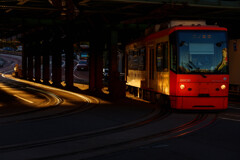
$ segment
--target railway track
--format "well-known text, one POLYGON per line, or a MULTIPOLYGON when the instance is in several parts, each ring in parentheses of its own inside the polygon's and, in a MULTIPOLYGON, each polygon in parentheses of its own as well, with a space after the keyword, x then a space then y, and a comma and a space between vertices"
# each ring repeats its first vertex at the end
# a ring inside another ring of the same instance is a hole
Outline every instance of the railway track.
POLYGON ((33 143, 16 145, 8 146, 0 146, 0 153, 4 155, 11 153, 15 155, 21 153, 21 151, 34 153, 35 152, 41 152, 43 156, 37 158, 32 155, 26 155, 22 158, 25 159, 82 159, 94 157, 115 152, 132 148, 146 145, 170 138, 174 138, 185 135, 214 123, 216 121, 217 115, 215 114, 212 115, 208 114, 197 114, 192 120, 178 125, 174 127, 173 126, 163 129, 164 123, 164 119, 168 119, 172 117, 168 113, 164 113, 162 110, 156 117, 156 115, 143 120, 125 125, 117 126, 97 131, 89 132, 81 134, 58 138, 45 141, 37 142, 33 143), (149 128, 153 128, 155 126, 159 126, 159 129, 152 131, 151 130, 147 131, 149 128), (48 152, 46 154, 45 149, 47 148, 48 152), (58 148, 61 152, 58 151, 54 148, 58 148))
POLYGON ((240 103, 238 102, 230 101, 229 104, 229 106, 226 112, 221 113, 219 116, 220 119, 231 121, 240 122, 240 106, 239 108, 240 103))
MULTIPOLYGON (((163 131, 145 136, 141 136, 136 138, 128 138, 124 140, 118 141, 114 143, 102 144, 96 147, 95 145, 91 147, 87 148, 87 146, 79 147, 80 148, 85 148, 81 150, 77 150, 66 153, 49 156, 48 156, 41 158, 35 158, 38 159, 82 159, 91 158, 123 150, 125 150, 141 146, 146 145, 157 142, 163 140, 180 136, 190 133, 208 125, 212 124, 216 119, 215 117, 212 119, 207 123, 205 121, 204 125, 200 124, 201 123, 209 116, 207 115, 196 115, 195 119, 180 126, 163 131)), ((81 143, 80 141, 77 142, 81 143)), ((118 136, 113 136, 116 137, 118 136)))
POLYGON ((170 112, 166 111, 167 110, 159 109, 157 106, 152 112, 136 120, 119 125, 107 128, 101 129, 96 131, 92 131, 83 133, 71 135, 50 140, 37 142, 24 144, 7 146, 1 146, 0 148, 0 152, 4 150, 13 150, 17 149, 30 148, 47 145, 60 143, 65 142, 73 141, 81 139, 88 137, 89 138, 103 135, 113 133, 119 132, 125 130, 127 130, 131 128, 134 128, 145 125, 152 122, 152 121, 159 120, 163 119, 169 116, 170 112))

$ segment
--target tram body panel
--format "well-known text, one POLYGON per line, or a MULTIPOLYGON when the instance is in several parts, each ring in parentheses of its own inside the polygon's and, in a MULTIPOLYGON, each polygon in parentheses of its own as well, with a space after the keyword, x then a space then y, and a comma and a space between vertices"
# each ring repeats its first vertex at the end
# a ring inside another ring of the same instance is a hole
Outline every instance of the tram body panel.
POLYGON ((174 97, 174 100, 171 101, 171 108, 180 109, 190 110, 194 109, 201 110, 215 110, 220 109, 218 110, 227 109, 228 105, 228 97, 174 97))
POLYGON ((145 81, 146 77, 146 71, 145 71, 129 70, 128 73, 127 80, 128 78, 127 85, 128 85, 136 87, 141 88, 141 82, 144 81, 145 81))
POLYGON ((172 108, 181 109, 226 109, 228 104, 227 102, 228 100, 228 91, 229 75, 207 75, 205 78, 200 75, 188 75, 190 76, 183 75, 179 75, 175 74, 175 76, 170 77, 176 77, 174 81, 174 79, 172 79, 171 88, 171 96, 170 101, 171 99, 172 108))
POLYGON ((227 75, 206 75, 206 78, 204 78, 200 75, 187 75, 189 76, 183 75, 178 75, 177 78, 177 89, 176 96, 206 96, 204 97, 210 96, 208 97, 217 96, 228 96, 228 90, 229 76, 227 75), (181 85, 184 86, 181 90, 181 85))

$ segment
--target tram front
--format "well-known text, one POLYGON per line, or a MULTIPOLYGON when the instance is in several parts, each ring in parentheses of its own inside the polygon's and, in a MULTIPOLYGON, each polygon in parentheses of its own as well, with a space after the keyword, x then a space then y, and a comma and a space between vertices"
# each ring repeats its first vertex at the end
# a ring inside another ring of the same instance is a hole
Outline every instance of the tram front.
POLYGON ((184 29, 180 27, 181 29, 174 31, 170 36, 170 52, 171 60, 170 87, 170 96, 171 104, 172 108, 183 109, 226 109, 228 105, 228 90, 229 84, 228 65, 227 42, 227 32, 226 28, 216 27, 200 27, 184 29))

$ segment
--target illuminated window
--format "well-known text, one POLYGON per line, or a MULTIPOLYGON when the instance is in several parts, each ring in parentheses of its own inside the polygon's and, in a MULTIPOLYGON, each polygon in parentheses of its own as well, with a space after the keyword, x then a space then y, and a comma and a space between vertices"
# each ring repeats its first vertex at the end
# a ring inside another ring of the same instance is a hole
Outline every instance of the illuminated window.
POLYGON ((139 59, 138 66, 138 70, 146 70, 146 47, 144 47, 139 50, 139 54, 138 61, 139 59))
POLYGON ((149 48, 150 61, 149 68, 149 79, 155 80, 154 79, 154 48, 149 48))
POLYGON ((168 43, 166 42, 162 43, 157 44, 156 51, 156 67, 158 72, 167 71, 168 71, 168 43))
POLYGON ((145 66, 146 49, 144 48, 137 50, 130 50, 128 54, 128 68, 131 70, 145 70, 146 67, 145 66))

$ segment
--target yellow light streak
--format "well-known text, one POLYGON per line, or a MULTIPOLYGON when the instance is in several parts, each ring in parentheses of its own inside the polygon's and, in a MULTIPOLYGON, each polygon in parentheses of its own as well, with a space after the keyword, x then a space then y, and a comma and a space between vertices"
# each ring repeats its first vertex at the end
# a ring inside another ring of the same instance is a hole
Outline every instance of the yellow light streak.
POLYGON ((90 99, 86 98, 86 97, 76 93, 64 90, 56 88, 45 86, 40 84, 37 86, 40 86, 44 88, 51 89, 52 90, 59 91, 71 94, 78 97, 83 99, 89 103, 91 103, 90 99))
POLYGON ((17 6, 18 5, 22 5, 28 2, 30 0, 18 0, 17 6))
POLYGON ((20 99, 29 103, 35 103, 31 101, 21 97, 17 95, 13 95, 16 97, 20 99))
POLYGON ((40 87, 45 88, 52 90, 63 92, 70 94, 85 100, 88 103, 94 103, 91 99, 95 99, 94 100, 97 105, 99 102, 99 100, 93 97, 89 98, 86 98, 88 97, 80 94, 65 90, 52 87, 37 83, 28 81, 26 80, 16 79, 10 76, 11 75, 6 75, 5 78, 6 78, 17 81, 33 85, 40 87))
MULTIPOLYGON (((27 88, 38 92, 43 93, 52 97, 56 103, 55 105, 59 105, 62 101, 59 97, 54 94, 52 94, 52 93, 37 89, 30 87, 25 87, 27 88)), ((49 99, 47 96, 48 100, 49 100, 49 99)))
POLYGON ((6 85, 2 83, 0 83, 0 88, 6 92, 11 94, 16 97, 22 100, 32 104, 33 103, 36 105, 33 107, 47 107, 51 100, 47 97, 49 96, 53 98, 54 100, 54 105, 58 105, 62 102, 61 98, 60 98, 57 96, 49 92, 38 89, 37 89, 30 87, 25 87, 27 88, 38 92, 48 99, 48 103, 44 103, 39 101, 40 100, 34 97, 36 96, 32 96, 25 91, 16 89, 17 88, 11 88, 11 87, 6 85), (29 100, 30 98, 34 100, 31 101, 29 100), (22 97, 23 95, 24 97, 24 98, 22 97), (49 95, 47 96, 45 95, 49 95))

